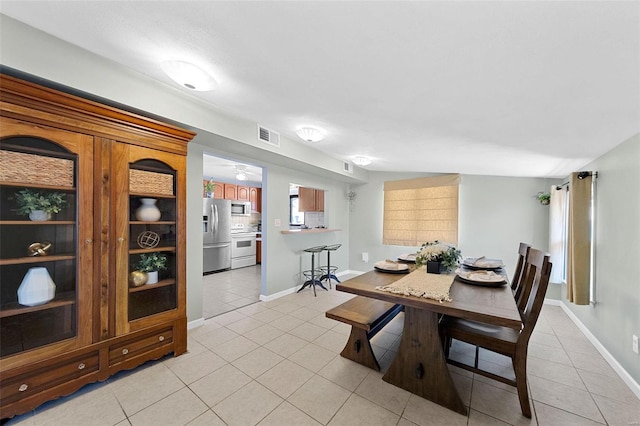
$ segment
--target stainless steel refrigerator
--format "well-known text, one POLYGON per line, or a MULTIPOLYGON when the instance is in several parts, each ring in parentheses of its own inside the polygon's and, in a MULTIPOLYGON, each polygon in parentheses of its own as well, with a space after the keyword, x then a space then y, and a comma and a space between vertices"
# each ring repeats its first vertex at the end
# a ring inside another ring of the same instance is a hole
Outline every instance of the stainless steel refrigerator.
POLYGON ((231 268, 231 201, 219 199, 203 198, 203 273, 227 269, 231 268))

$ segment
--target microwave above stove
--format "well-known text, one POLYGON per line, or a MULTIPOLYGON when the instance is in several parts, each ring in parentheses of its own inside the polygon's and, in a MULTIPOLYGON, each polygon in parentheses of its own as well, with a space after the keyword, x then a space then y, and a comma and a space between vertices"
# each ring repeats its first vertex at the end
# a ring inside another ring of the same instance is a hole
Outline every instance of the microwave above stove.
POLYGON ((250 216, 251 214, 251 203, 247 202, 231 201, 231 215, 240 216, 250 216))

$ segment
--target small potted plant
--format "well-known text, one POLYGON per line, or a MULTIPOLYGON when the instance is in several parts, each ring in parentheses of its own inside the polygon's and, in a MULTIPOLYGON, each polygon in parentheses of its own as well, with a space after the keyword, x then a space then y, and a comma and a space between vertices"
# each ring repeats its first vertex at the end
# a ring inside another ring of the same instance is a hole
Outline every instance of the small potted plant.
POLYGON ((536 196, 540 203, 540 204, 545 205, 549 205, 550 203, 551 194, 548 192, 538 192, 537 196, 536 196))
POLYGON ((424 243, 418 252, 415 261, 417 266, 426 265, 427 273, 434 273, 438 274, 442 271, 449 271, 457 266, 461 257, 461 252, 454 245, 446 243, 441 243, 437 241, 424 243))
POLYGON ((35 221, 39 221, 50 220, 52 214, 58 213, 67 205, 66 194, 59 192, 39 191, 26 188, 14 194, 18 206, 17 213, 21 215, 29 216, 30 220, 35 221))
POLYGON ((167 259, 166 255, 156 252, 152 252, 154 253, 142 254, 141 253, 140 260, 136 263, 135 268, 136 270, 147 273, 148 278, 146 282, 148 284, 154 284, 158 282, 158 271, 167 269, 167 259))
POLYGON ((216 184, 212 181, 210 180, 203 184, 204 190, 208 198, 213 198, 213 193, 215 190, 216 184))

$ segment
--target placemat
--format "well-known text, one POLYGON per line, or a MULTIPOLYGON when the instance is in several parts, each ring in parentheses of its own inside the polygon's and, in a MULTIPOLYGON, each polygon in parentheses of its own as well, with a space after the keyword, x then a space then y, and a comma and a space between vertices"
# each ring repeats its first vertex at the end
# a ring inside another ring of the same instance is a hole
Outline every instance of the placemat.
POLYGON ((427 274, 423 265, 406 276, 389 285, 376 287, 377 290, 398 294, 409 295, 442 301, 452 302, 452 300, 449 295, 449 291, 455 277, 447 274, 427 274))

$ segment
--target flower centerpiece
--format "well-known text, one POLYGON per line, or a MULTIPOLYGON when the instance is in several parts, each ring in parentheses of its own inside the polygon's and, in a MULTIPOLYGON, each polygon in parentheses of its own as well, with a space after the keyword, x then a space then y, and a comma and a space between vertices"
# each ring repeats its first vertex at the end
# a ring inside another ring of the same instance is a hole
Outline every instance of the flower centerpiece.
POLYGON ((58 213, 67 205, 66 194, 59 192, 39 191, 26 188, 15 193, 15 199, 18 207, 17 212, 20 215, 29 216, 30 219, 36 221, 49 220, 52 214, 58 213))
POLYGON ((443 243, 437 241, 424 243, 418 252, 415 261, 417 266, 427 265, 427 272, 432 273, 440 273, 441 270, 448 271, 455 268, 458 264, 461 258, 461 252, 453 244, 443 243))

